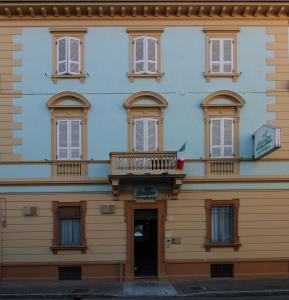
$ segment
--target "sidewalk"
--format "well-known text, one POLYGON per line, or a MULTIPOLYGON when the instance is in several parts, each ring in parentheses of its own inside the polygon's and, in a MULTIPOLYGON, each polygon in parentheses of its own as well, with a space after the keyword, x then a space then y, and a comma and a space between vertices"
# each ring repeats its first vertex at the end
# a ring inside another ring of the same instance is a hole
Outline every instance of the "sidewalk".
POLYGON ((205 280, 175 281, 171 282, 165 281, 155 281, 149 280, 126 282, 122 284, 117 282, 108 283, 72 281, 46 282, 36 283, 30 283, 0 282, 0 298, 19 297, 36 297, 41 298, 50 297, 57 298, 81 296, 84 297, 122 297, 145 296, 179 296, 183 297, 188 296, 214 296, 218 295, 223 296, 261 295, 289 295, 289 278, 274 279, 215 279, 205 280))

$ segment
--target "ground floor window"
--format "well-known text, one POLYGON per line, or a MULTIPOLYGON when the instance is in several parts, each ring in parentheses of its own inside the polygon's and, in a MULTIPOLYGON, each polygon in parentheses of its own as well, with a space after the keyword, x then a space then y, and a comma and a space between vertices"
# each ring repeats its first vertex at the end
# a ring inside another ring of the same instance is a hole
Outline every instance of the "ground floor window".
POLYGON ((55 254, 59 250, 67 250, 71 249, 75 250, 78 249, 84 252, 86 251, 85 225, 86 203, 85 201, 75 202, 60 202, 57 201, 53 202, 54 224, 54 236, 52 249, 55 254))
POLYGON ((239 201, 238 199, 228 200, 215 200, 207 199, 206 202, 207 231, 206 245, 205 246, 207 251, 214 247, 232 247, 237 251, 240 245, 238 234, 238 213, 239 201))

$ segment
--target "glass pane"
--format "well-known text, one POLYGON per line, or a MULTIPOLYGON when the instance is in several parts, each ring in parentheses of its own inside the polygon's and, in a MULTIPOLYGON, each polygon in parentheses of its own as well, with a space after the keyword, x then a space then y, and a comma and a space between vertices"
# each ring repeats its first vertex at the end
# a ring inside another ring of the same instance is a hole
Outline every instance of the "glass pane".
POLYGON ((81 230, 80 219, 60 219, 60 245, 63 246, 74 246, 81 245, 81 230))
POLYGON ((233 207, 231 206, 213 206, 212 209, 212 214, 211 218, 212 224, 212 243, 217 244, 230 244, 234 242, 233 235, 233 207))

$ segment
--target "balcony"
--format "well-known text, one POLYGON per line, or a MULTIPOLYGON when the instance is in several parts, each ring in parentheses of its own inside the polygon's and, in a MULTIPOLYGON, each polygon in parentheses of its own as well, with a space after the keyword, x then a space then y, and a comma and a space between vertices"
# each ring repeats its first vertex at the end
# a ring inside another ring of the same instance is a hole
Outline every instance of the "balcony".
POLYGON ((114 152, 110 153, 111 171, 109 178, 113 188, 113 195, 118 196, 120 187, 125 185, 142 184, 160 184, 158 185, 167 184, 170 188, 172 194, 176 195, 179 191, 180 186, 185 176, 184 171, 176 169, 177 155, 177 151, 165 151, 161 152, 157 152, 114 152))
POLYGON ((239 172, 239 162, 235 160, 229 159, 212 159, 207 161, 206 166, 206 172, 207 176, 217 176, 215 177, 224 176, 233 176, 238 174, 239 172))
POLYGON ((58 162, 54 162, 52 166, 53 166, 52 170, 53 176, 55 176, 65 178, 76 178, 85 177, 87 174, 87 163, 80 161, 56 161, 58 162))

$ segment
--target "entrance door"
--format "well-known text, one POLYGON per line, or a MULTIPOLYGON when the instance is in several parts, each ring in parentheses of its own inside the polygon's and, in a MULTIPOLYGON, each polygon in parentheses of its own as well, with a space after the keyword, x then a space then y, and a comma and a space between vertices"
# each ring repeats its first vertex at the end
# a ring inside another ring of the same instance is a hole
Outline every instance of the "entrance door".
POLYGON ((134 276, 156 276, 157 274, 157 235, 157 209, 135 209, 134 212, 134 276))

